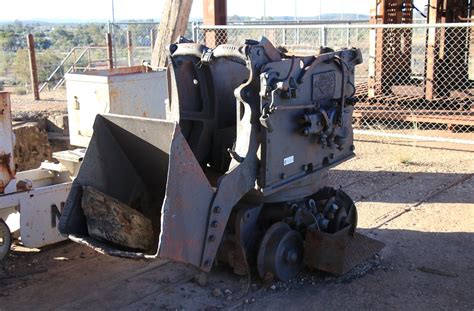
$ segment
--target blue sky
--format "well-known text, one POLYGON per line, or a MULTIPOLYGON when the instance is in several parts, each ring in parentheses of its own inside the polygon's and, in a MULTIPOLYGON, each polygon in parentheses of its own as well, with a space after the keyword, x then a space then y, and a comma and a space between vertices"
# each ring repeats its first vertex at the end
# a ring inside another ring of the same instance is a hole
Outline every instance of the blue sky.
MULTIPOLYGON (((65 0, 0 0, 0 20, 9 20, 56 19, 61 20, 68 19, 111 20, 111 0, 81 0, 77 1, 65 0)), ((115 13, 116 19, 141 19, 150 18, 159 19, 163 8, 164 0, 115 0, 115 13)), ((295 1, 297 9, 297 16, 315 16, 319 14, 319 0, 270 0, 266 0, 266 8, 267 16, 281 16, 286 15, 293 16, 295 12, 295 1)), ((369 14, 370 0, 321 0, 321 13, 350 13, 369 14)), ((264 0, 228 0, 228 15, 242 15, 259 17, 263 16, 264 0)), ((202 0, 194 0, 191 16, 195 18, 202 17, 202 0)), ((415 4, 421 9, 427 0, 415 0, 415 4)))

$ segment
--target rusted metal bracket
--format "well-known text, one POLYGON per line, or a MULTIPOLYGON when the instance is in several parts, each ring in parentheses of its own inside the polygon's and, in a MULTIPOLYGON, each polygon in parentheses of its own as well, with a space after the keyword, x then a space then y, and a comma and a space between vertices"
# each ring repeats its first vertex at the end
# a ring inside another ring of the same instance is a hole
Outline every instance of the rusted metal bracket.
POLYGON ((377 253, 384 247, 384 243, 356 232, 352 235, 350 234, 351 226, 347 226, 333 234, 324 232, 309 228, 306 234, 306 239, 304 243, 305 251, 304 260, 305 264, 312 268, 338 275, 341 275, 349 271, 357 265, 377 253))

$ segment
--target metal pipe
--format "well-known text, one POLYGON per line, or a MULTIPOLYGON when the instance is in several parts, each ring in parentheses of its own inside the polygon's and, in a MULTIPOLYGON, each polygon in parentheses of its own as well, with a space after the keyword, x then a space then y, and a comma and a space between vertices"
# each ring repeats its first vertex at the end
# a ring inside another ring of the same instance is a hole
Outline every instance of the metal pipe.
POLYGON ((108 67, 109 69, 113 69, 114 63, 113 57, 112 46, 111 34, 109 33, 107 33, 106 36, 107 51, 108 61, 108 67))
POLYGON ((263 0, 263 20, 266 21, 266 0, 263 0))
POLYGON ((204 30, 221 29, 284 29, 282 28, 291 29, 316 29, 321 28, 344 29, 348 28, 351 29, 402 29, 425 28, 451 28, 474 27, 474 23, 450 23, 428 24, 423 24, 353 24, 349 25, 345 24, 317 24, 307 25, 303 24, 277 25, 199 25, 199 28, 204 30))
POLYGON ((381 131, 365 130, 359 130, 355 129, 352 131, 356 134, 372 136, 385 137, 396 138, 416 140, 423 141, 444 142, 451 143, 465 144, 474 145, 474 140, 469 140, 439 137, 434 137, 415 135, 402 134, 382 132, 381 131))
POLYGON ((55 69, 41 86, 39 89, 39 93, 40 92, 47 86, 49 81, 51 81, 51 80, 57 72, 61 69, 64 64, 69 58, 73 53, 77 47, 75 47, 71 49, 71 50, 63 59, 60 63, 55 69))
POLYGON ((133 66, 133 46, 132 35, 131 31, 127 30, 126 34, 127 36, 127 43, 128 61, 128 65, 129 67, 133 66))

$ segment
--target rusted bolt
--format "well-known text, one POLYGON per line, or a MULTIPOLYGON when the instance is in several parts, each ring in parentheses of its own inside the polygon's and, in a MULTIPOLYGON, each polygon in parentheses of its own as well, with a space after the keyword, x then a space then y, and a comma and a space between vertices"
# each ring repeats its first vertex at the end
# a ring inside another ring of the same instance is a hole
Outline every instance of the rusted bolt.
POLYGON ((214 212, 216 213, 220 213, 221 212, 221 208, 219 206, 215 206, 214 208, 214 212))
POLYGON ((216 226, 217 228, 218 222, 214 220, 214 221, 211 222, 211 227, 215 228, 216 226))

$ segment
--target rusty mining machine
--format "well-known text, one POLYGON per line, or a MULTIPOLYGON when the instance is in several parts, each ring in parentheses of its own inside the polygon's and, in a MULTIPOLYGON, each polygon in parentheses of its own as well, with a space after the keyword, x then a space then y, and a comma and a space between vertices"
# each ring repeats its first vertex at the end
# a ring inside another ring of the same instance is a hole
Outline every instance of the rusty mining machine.
POLYGON ((359 49, 324 50, 317 56, 294 56, 274 47, 268 39, 262 37, 260 41, 248 40, 241 46, 220 45, 212 49, 183 39, 169 47, 167 120, 111 115, 97 115, 93 135, 77 177, 74 182, 60 221, 60 231, 74 241, 87 245, 105 254, 133 258, 162 258, 194 265, 207 273, 216 262, 227 262, 239 275, 257 271, 260 276, 286 280, 296 275, 304 265, 340 275, 379 250, 383 244, 355 232, 357 224, 357 212, 354 202, 342 190, 328 187, 328 170, 354 156, 352 121, 354 85, 354 67, 363 61, 359 49), (114 240, 115 233, 127 223, 133 224, 136 218, 122 215, 122 222, 104 224, 104 213, 96 220, 83 211, 85 189, 91 187, 149 218, 152 230, 142 237, 152 239, 149 249, 137 249, 130 245, 124 246, 114 240), (103 236, 91 234, 93 224, 103 236))

